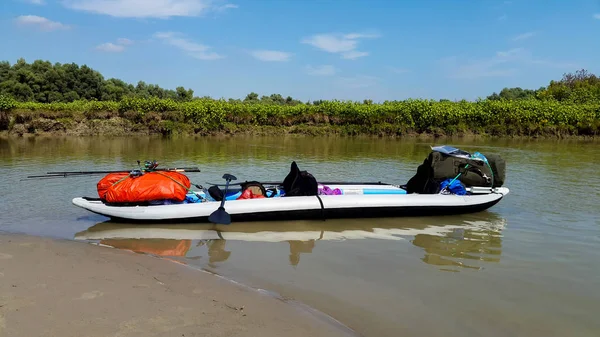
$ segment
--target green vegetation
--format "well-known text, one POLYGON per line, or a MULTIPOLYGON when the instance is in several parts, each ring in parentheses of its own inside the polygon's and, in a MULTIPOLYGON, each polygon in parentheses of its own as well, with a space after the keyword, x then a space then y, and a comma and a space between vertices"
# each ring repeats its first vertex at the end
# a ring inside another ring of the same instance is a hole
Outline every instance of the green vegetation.
POLYGON ((411 134, 458 135, 465 134, 483 134, 501 136, 565 136, 569 135, 596 136, 600 134, 600 78, 583 70, 572 74, 565 74, 560 81, 552 81, 549 86, 535 90, 524 90, 520 88, 505 88, 499 93, 478 101, 420 100, 388 101, 379 104, 366 100, 362 102, 318 101, 303 103, 290 97, 285 98, 277 94, 259 97, 256 93, 249 94, 244 100, 201 98, 193 96, 193 91, 179 87, 172 91, 140 82, 135 86, 116 79, 105 79, 97 72, 85 66, 52 64, 39 60, 29 65, 22 59, 12 66, 7 62, 0 63, 0 129, 16 134, 48 132, 66 134, 105 134, 158 133, 166 135, 178 133, 191 134, 240 133, 238 132, 333 134, 355 135, 362 134, 397 136, 411 134))

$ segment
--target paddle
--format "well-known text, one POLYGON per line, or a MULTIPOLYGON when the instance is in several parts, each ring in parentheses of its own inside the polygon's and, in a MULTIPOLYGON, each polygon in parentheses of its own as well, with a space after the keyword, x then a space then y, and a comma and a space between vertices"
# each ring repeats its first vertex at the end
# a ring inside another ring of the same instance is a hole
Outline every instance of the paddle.
POLYGON ((229 214, 225 211, 224 204, 226 200, 227 192, 230 180, 237 180, 237 178, 230 174, 224 174, 222 178, 226 180, 225 189, 221 203, 218 209, 211 214, 208 219, 210 222, 218 224, 224 224, 229 225, 231 222, 231 218, 229 214))

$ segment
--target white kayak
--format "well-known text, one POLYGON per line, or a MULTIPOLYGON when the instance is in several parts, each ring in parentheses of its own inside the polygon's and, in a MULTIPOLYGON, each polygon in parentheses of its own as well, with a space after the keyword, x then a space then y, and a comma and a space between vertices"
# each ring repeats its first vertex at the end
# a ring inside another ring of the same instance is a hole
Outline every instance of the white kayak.
MULTIPOLYGON (((470 193, 466 195, 442 194, 406 194, 405 190, 395 185, 379 185, 341 184, 339 185, 327 185, 332 189, 339 188, 343 193, 339 195, 291 196, 254 199, 231 200, 229 192, 224 207, 232 221, 283 220, 383 217, 414 216, 427 216, 469 213, 483 211, 493 206, 510 192, 507 187, 467 189, 470 193)), ((200 191, 196 193, 207 199, 201 202, 170 204, 124 206, 107 204, 97 198, 77 197, 71 201, 74 205, 115 220, 130 222, 207 222, 209 216, 219 208, 220 202, 215 201, 200 191)), ((231 193, 237 193, 234 189, 231 193)))

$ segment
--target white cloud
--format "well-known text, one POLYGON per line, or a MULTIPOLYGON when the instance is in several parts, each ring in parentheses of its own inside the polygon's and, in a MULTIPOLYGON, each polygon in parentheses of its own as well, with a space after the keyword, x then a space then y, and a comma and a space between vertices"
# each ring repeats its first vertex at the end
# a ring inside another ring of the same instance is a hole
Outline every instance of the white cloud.
POLYGON ((216 11, 224 11, 228 9, 235 9, 239 8, 239 6, 234 4, 224 4, 226 5, 218 6, 216 7, 216 11))
POLYGON ((347 59, 357 59, 357 58, 366 56, 370 53, 367 52, 356 50, 360 39, 373 38, 377 38, 380 36, 376 34, 355 33, 343 34, 328 33, 330 34, 318 34, 302 39, 301 43, 312 45, 314 47, 326 52, 340 54, 342 58, 347 59))
POLYGON ((362 57, 367 56, 370 54, 367 52, 353 51, 349 51, 351 52, 342 53, 342 58, 345 59, 349 59, 353 60, 362 57))
POLYGON ((456 57, 451 57, 440 60, 440 62, 447 70, 449 77, 459 79, 473 79, 487 77, 504 77, 513 76, 517 74, 519 66, 528 66, 535 65, 547 67, 563 69, 575 68, 578 66, 573 63, 551 61, 551 60, 535 58, 532 53, 523 48, 516 48, 505 51, 499 51, 493 56, 485 59, 471 60, 465 62, 461 61, 456 57))
POLYGON ((45 4, 45 0, 22 0, 20 1, 26 2, 32 4, 39 5, 43 5, 45 4))
POLYGON ((596 19, 600 20, 600 13, 596 13, 598 14, 594 14, 593 17, 595 19, 596 19))
POLYGON ((214 52, 210 51, 211 47, 191 41, 183 37, 180 33, 170 32, 158 32, 154 34, 154 37, 185 52, 190 56, 202 60, 215 60, 220 59, 225 57, 214 52))
POLYGON ((51 31, 63 29, 69 29, 69 26, 59 22, 49 20, 48 18, 32 15, 25 15, 23 16, 18 16, 15 20, 18 25, 25 26, 36 26, 43 31, 51 31))
POLYGON ((119 45, 130 45, 134 42, 132 40, 125 38, 120 38, 116 40, 119 45))
POLYGON ((109 42, 97 46, 95 49, 100 51, 107 52, 112 52, 117 53, 121 52, 125 50, 125 47, 121 45, 116 44, 109 42))
POLYGON ((108 52, 112 52, 116 53, 123 52, 126 48, 124 47, 133 44, 133 41, 129 39, 125 38, 118 38, 116 44, 111 42, 104 43, 100 45, 98 45, 95 49, 99 51, 108 52))
POLYGON ((259 60, 269 62, 283 62, 288 61, 292 54, 290 53, 280 51, 270 50, 257 50, 249 52, 253 57, 259 60))
POLYGON ((516 41, 525 40, 533 37, 538 34, 536 33, 538 32, 528 32, 517 35, 513 39, 512 37, 512 41, 516 41))
POLYGON ((352 39, 350 40, 365 38, 378 38, 379 36, 378 34, 374 34, 356 33, 352 33, 348 34, 345 34, 344 37, 346 39, 352 39))
POLYGON ((306 68, 307 74, 314 76, 330 76, 334 75, 337 71, 335 67, 331 65, 323 65, 314 67, 310 65, 307 65, 306 68))
POLYGON ((176 16, 198 16, 211 11, 223 11, 227 9, 237 8, 237 5, 231 4, 222 4, 222 1, 214 0, 64 0, 63 4, 70 9, 84 11, 117 17, 128 18, 148 18, 150 17, 163 19, 176 16))

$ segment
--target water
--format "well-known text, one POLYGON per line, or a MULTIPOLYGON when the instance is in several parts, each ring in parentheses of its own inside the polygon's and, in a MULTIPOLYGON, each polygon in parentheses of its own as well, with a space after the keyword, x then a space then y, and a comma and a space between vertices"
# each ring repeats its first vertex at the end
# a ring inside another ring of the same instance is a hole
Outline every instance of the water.
POLYGON ((27 175, 62 170, 124 169, 133 167, 137 160, 158 160, 164 166, 198 166, 203 172, 188 174, 194 183, 220 182, 224 172, 236 175, 239 180, 282 180, 288 172, 292 159, 320 180, 377 181, 404 184, 428 154, 430 145, 440 145, 428 141, 363 138, 258 137, 165 139, 149 137, 108 139, 94 138, 0 139, 0 230, 80 240, 90 240, 125 249, 164 256, 294 298, 323 311, 366 336, 599 336, 600 282, 600 172, 600 149, 598 142, 542 140, 453 141, 448 143, 468 151, 495 152, 507 159, 507 184, 512 193, 488 211, 462 216, 250 223, 225 226, 204 225, 138 226, 106 222, 106 218, 74 207, 69 200, 80 195, 96 196, 95 184, 101 175, 78 178, 18 181, 27 175))

